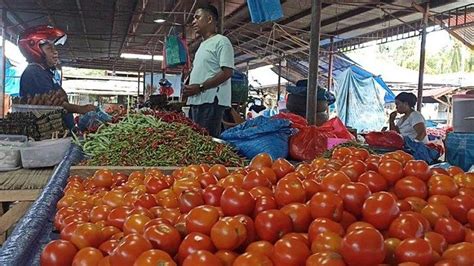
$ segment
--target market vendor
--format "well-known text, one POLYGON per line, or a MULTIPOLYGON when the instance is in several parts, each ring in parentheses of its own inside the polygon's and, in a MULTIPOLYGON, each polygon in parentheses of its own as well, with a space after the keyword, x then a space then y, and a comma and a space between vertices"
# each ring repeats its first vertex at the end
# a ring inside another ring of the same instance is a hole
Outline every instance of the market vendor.
POLYGON ((73 113, 85 114, 90 111, 96 111, 95 105, 75 105, 68 102, 67 94, 61 86, 56 67, 59 63, 58 51, 55 46, 60 44, 63 45, 67 39, 67 35, 60 29, 45 25, 41 25, 26 30, 20 34, 18 42, 18 47, 29 63, 21 76, 20 83, 20 97, 28 97, 28 104, 36 105, 41 104, 62 106, 68 113, 65 119, 66 126, 70 129, 74 127, 73 113), (39 102, 35 99, 45 94, 49 95, 48 103, 39 102))
POLYGON ((428 139, 426 131, 425 120, 422 114, 414 109, 417 102, 417 97, 412 93, 402 92, 396 96, 395 101, 396 107, 396 111, 392 112, 389 119, 390 130, 394 130, 401 134, 402 136, 411 138, 413 140, 425 143, 427 143, 428 139), (397 123, 394 122, 398 114, 403 114, 403 116, 399 119, 397 123))
POLYGON ((214 6, 205 6, 198 9, 194 15, 193 28, 203 39, 195 55, 193 63, 193 68, 190 75, 190 85, 184 85, 183 97, 188 97, 187 104, 190 105, 190 115, 191 119, 202 127, 207 129, 210 135, 217 138, 221 132, 221 123, 225 109, 231 106, 231 77, 233 73, 234 63, 234 51, 230 40, 226 37, 217 33, 218 12, 214 6))

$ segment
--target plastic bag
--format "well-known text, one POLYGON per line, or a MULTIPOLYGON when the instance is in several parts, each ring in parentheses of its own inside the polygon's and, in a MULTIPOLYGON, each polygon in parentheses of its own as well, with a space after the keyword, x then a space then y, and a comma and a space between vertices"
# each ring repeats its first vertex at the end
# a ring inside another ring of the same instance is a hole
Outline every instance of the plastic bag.
POLYGON ((337 138, 346 139, 352 140, 356 138, 351 134, 343 123, 338 117, 334 117, 323 124, 321 127, 322 128, 330 130, 337 138))
POLYGON ((293 128, 301 128, 309 126, 305 118, 296 114, 290 113, 280 113, 272 117, 274 118, 281 119, 285 119, 290 120, 292 129, 293 128))
POLYGON ((298 133, 291 137, 290 142, 290 158, 300 161, 306 161, 311 160, 319 156, 327 150, 328 142, 328 138, 338 138, 330 128, 325 128, 312 126, 300 128, 298 133))
POLYGON ((281 4, 279 0, 247 0, 247 3, 251 18, 252 23, 261 23, 271 21, 275 21, 283 17, 283 12, 281 4))
POLYGON ((112 121, 112 116, 111 116, 102 110, 98 107, 97 106, 96 111, 92 111, 80 116, 77 125, 80 131, 84 132, 85 131, 95 132, 100 125, 100 124, 110 122, 112 121))
POLYGON ((232 145, 236 147, 241 154, 250 159, 260 153, 267 152, 273 159, 282 158, 286 158, 288 155, 288 147, 289 137, 292 135, 293 131, 290 127, 290 121, 283 119, 273 119, 261 116, 224 131, 221 135, 220 138, 228 142, 232 145))
POLYGON ((182 42, 179 37, 174 35, 171 35, 166 38, 165 46, 166 58, 166 64, 169 68, 170 67, 181 65, 185 65, 187 62, 187 53, 185 48, 182 42))
POLYGON ((381 132, 373 131, 375 132, 370 132, 365 135, 364 137, 367 143, 371 146, 388 148, 392 148, 401 149, 404 147, 405 143, 403 138, 400 134, 395 131, 387 131, 381 132))

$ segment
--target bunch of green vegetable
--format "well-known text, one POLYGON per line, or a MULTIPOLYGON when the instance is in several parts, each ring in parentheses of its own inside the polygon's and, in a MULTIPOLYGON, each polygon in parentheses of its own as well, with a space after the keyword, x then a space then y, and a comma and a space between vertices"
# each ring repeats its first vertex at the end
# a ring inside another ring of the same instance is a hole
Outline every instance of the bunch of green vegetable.
POLYGON ((89 159, 85 163, 86 165, 99 166, 182 166, 204 163, 211 164, 222 164, 228 166, 243 166, 245 162, 230 146, 212 141, 211 137, 198 133, 188 126, 180 123, 167 123, 152 116, 141 114, 131 114, 118 123, 100 127, 96 133, 87 135, 82 141, 77 141, 89 159))

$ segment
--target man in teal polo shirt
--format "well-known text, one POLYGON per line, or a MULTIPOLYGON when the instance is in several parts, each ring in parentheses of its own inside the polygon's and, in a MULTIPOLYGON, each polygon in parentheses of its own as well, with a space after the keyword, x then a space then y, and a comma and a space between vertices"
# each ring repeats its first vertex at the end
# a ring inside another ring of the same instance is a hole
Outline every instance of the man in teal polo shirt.
POLYGON ((203 39, 195 55, 193 66, 190 76, 190 85, 185 85, 183 95, 188 98, 187 103, 190 107, 190 115, 192 120, 204 128, 206 128, 211 136, 216 137, 220 135, 223 116, 225 109, 231 107, 231 77, 233 73, 234 65, 234 53, 232 45, 230 41, 227 37, 216 33, 218 17, 218 13, 216 8, 212 6, 206 6, 198 9, 194 15, 193 28, 203 39))

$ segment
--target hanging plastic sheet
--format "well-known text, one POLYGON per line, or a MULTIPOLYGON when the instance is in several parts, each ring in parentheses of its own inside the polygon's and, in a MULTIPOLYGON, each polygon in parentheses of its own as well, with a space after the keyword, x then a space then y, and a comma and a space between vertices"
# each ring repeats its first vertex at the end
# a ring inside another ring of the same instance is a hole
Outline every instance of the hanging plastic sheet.
POLYGON ((376 131, 381 130, 385 123, 384 104, 384 99, 386 92, 376 80, 372 77, 364 78, 354 72, 352 68, 348 68, 335 78, 336 106, 337 113, 339 117, 344 123, 347 126, 355 128, 359 131, 376 131))
POLYGON ((47 184, 39 197, 33 204, 29 210, 18 223, 10 236, 3 245, 0 251, 0 265, 40 265, 39 260, 40 253, 44 246, 55 237, 53 230, 53 221, 56 210, 56 204, 63 194, 63 189, 67 182, 71 165, 78 162, 82 157, 82 152, 77 146, 73 145, 66 156, 56 168, 47 184))
POLYGON ((247 3, 251 18, 252 23, 262 23, 271 21, 275 21, 283 17, 283 12, 280 0, 247 0, 247 3))

